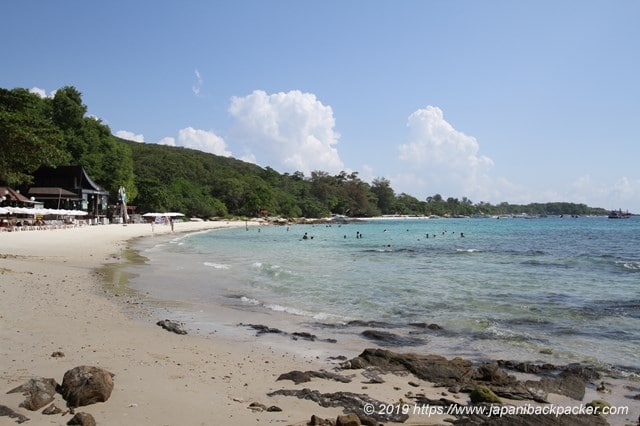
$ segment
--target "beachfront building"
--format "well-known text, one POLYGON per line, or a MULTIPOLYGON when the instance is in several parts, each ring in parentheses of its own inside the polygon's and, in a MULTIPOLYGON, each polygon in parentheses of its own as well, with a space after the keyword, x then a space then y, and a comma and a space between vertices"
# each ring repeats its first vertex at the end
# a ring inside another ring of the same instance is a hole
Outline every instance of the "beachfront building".
POLYGON ((34 199, 29 198, 20 193, 20 190, 17 190, 10 187, 0 186, 0 207, 34 207, 35 202, 34 199))
POLYGON ((34 183, 28 190, 28 195, 34 197, 35 200, 43 202, 45 207, 57 209, 77 209, 87 211, 92 218, 101 218, 107 215, 109 192, 94 182, 83 167, 79 166, 60 166, 56 168, 42 167, 33 173, 34 183))

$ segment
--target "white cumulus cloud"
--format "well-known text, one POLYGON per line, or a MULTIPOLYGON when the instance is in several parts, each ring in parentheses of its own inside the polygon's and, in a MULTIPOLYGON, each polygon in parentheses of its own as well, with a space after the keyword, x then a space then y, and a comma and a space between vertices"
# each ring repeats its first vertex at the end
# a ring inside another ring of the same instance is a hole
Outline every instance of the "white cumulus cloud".
POLYGON ((176 146, 176 142, 175 138, 171 137, 165 137, 158 142, 158 144, 162 145, 173 146, 175 147, 176 146))
POLYGON ((254 158, 260 164, 284 171, 291 172, 300 171, 308 175, 311 171, 319 170, 335 174, 345 168, 336 148, 340 135, 334 130, 335 122, 332 108, 321 103, 314 94, 298 91, 282 92, 270 94, 257 89, 247 97, 232 97, 229 112, 235 120, 232 131, 233 136, 245 149, 244 158, 254 158))
POLYGON ((140 134, 136 134, 133 132, 128 131, 124 130, 120 130, 115 133, 115 137, 116 136, 120 138, 129 140, 142 143, 143 141, 144 143, 144 135, 140 134))
POLYGON ((427 192, 438 193, 444 196, 450 195, 455 197, 464 196, 484 198, 493 198, 491 193, 493 184, 488 173, 494 162, 488 157, 479 154, 479 144, 475 138, 455 129, 452 125, 445 120, 441 109, 431 106, 413 112, 408 119, 407 126, 410 132, 408 142, 399 146, 399 159, 408 166, 403 178, 398 177, 398 180, 407 180, 411 176, 420 176, 420 181, 427 192))
POLYGON ((47 96, 46 90, 35 86, 30 89, 29 88, 29 92, 36 94, 40 97, 43 98, 53 98, 57 90, 51 91, 47 96))
POLYGON ((219 136, 212 131, 209 131, 189 127, 179 130, 177 138, 171 137, 166 137, 160 140, 157 144, 172 146, 183 147, 197 150, 221 156, 229 157, 233 154, 229 151, 228 151, 226 143, 223 138, 219 136))

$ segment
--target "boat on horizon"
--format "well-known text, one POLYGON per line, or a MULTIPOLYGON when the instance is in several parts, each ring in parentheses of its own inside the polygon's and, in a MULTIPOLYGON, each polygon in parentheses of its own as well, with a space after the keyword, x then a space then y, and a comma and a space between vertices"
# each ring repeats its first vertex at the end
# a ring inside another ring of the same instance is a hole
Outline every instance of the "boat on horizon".
POLYGON ((628 219, 631 215, 628 211, 626 212, 622 212, 621 208, 617 211, 613 210, 609 213, 608 218, 611 219, 628 219))

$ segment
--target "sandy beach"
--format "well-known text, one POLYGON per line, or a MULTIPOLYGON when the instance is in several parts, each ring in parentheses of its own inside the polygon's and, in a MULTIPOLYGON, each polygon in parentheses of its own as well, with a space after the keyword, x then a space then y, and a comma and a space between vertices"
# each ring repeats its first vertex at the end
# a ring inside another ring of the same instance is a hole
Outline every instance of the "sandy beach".
MULTIPOLYGON (((80 365, 100 366, 114 374, 114 389, 109 401, 76 409, 92 414, 100 425, 138 424, 143 425, 305 424, 312 414, 333 418, 342 413, 341 408, 323 408, 312 402, 284 396, 267 397, 267 393, 279 389, 304 387, 288 381, 275 381, 280 374, 294 370, 316 370, 328 368, 332 365, 312 354, 305 356, 302 342, 290 351, 285 347, 253 342, 240 343, 218 338, 176 334, 165 331, 143 315, 134 320, 131 315, 139 302, 106 290, 101 275, 95 272, 104 265, 118 263, 130 239, 169 233, 169 226, 156 226, 153 232, 148 223, 125 226, 112 225, 43 231, 4 232, 0 236, 0 296, 3 302, 0 317, 0 365, 1 403, 30 418, 29 425, 65 424, 71 416, 48 416, 18 407, 24 398, 20 393, 5 393, 35 376, 50 377, 60 383, 65 371, 80 365), (282 412, 257 412, 247 407, 253 402, 280 407, 282 412), (64 357, 51 357, 57 351, 64 353, 64 357)), ((402 396, 407 387, 405 378, 391 377, 374 395, 381 400, 396 401, 402 396)), ((245 226, 245 222, 192 222, 176 224, 176 233, 234 226, 245 226)), ((336 383, 326 380, 315 380, 312 388, 323 391, 336 390, 336 383)), ((364 392, 360 380, 340 385, 341 391, 364 392)), ((62 409, 66 404, 58 394, 54 402, 62 409)), ((14 420, 0 416, 0 424, 15 424, 14 420)))
MULTIPOLYGON (((92 414, 99 425, 230 425, 270 424, 305 425, 312 415, 334 419, 343 413, 341 407, 324 408, 314 402, 289 396, 267 396, 276 390, 309 388, 323 392, 343 392, 365 393, 379 401, 391 404, 407 400, 407 394, 421 394, 434 399, 442 398, 444 390, 412 376, 385 374, 383 383, 371 383, 357 370, 342 371, 338 374, 352 377, 350 384, 316 378, 307 383, 295 384, 290 381, 277 381, 278 376, 293 370, 331 371, 337 362, 327 359, 326 352, 318 351, 315 343, 278 337, 258 337, 241 341, 213 335, 205 336, 192 333, 181 335, 168 332, 157 326, 142 297, 110 289, 105 284, 105 265, 118 265, 126 256, 130 241, 135 238, 160 236, 172 232, 168 226, 134 225, 107 225, 45 231, 3 232, 0 236, 0 297, 2 301, 0 316, 0 403, 29 418, 31 425, 66 424, 72 415, 45 415, 19 407, 24 398, 20 393, 5 394, 35 376, 53 378, 60 384, 65 371, 80 365, 99 366, 114 374, 114 390, 108 401, 75 409, 92 414), (282 411, 261 411, 248 408, 252 402, 277 407, 282 411), (63 357, 52 357, 53 352, 63 352, 63 357)), ((190 222, 176 224, 176 232, 192 232, 217 228, 245 226, 245 222, 190 222)), ((411 416, 405 424, 441 424, 445 416, 411 416)), ((231 310, 229 322, 242 323, 241 313, 231 310)), ((464 405, 468 400, 468 394, 453 395, 444 393, 464 405)), ((553 402, 577 404, 554 394, 553 402)), ((0 424, 15 424, 15 420, 0 416, 0 424)), ((58 394, 54 402, 62 409, 66 405, 58 394)), ((350 358, 358 353, 343 353, 350 358)))

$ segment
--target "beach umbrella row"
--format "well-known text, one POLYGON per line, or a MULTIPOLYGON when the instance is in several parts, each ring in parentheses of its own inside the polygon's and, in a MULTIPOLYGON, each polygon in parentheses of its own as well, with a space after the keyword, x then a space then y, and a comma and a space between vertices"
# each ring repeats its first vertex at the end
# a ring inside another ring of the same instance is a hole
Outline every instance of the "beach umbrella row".
POLYGON ((43 216, 53 215, 66 216, 85 216, 89 214, 85 211, 77 210, 56 209, 40 208, 12 207, 6 207, 4 208, 0 208, 0 214, 22 214, 36 216, 40 215, 43 216))
POLYGON ((173 217, 184 216, 184 214, 175 212, 160 213, 150 212, 151 213, 146 213, 141 216, 146 217, 173 217))

